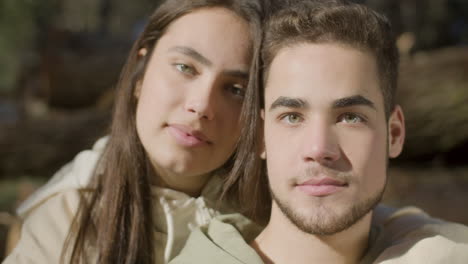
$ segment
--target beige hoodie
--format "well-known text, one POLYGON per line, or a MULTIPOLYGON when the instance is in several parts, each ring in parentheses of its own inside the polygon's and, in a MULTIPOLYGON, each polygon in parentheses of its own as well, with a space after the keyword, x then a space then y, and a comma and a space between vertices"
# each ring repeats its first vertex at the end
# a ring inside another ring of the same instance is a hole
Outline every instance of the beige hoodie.
MULTIPOLYGON (((88 187, 97 163, 107 142, 107 138, 102 138, 94 145, 93 149, 80 152, 74 160, 57 172, 49 182, 37 191, 20 206, 17 212, 23 222, 20 239, 11 254, 4 260, 5 264, 14 263, 18 264, 25 263, 59 263, 60 255, 72 221, 78 208, 81 193, 94 191, 88 187)), ((155 221, 153 228, 156 245, 164 245, 155 248, 156 263, 166 263, 179 253, 191 231, 200 226, 208 223, 210 219, 222 212, 215 209, 217 200, 222 183, 220 177, 214 175, 203 190, 201 196, 197 198, 190 197, 184 193, 173 190, 154 186, 152 188, 155 221)))

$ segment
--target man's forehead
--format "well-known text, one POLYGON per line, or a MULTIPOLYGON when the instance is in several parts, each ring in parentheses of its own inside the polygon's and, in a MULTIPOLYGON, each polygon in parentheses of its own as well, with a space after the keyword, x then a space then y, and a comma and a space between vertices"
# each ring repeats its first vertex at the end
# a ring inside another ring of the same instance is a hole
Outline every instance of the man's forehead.
POLYGON ((280 97, 302 98, 300 99, 313 102, 318 100, 323 103, 333 104, 336 101, 344 98, 360 96, 374 102, 374 105, 381 101, 383 105, 383 99, 380 87, 380 82, 376 63, 374 58, 368 54, 364 53, 360 50, 345 46, 332 43, 313 44, 307 43, 281 49, 273 61, 270 70, 267 82, 265 84, 265 89, 266 103, 271 103, 280 97), (381 96, 382 100, 378 100, 381 96))

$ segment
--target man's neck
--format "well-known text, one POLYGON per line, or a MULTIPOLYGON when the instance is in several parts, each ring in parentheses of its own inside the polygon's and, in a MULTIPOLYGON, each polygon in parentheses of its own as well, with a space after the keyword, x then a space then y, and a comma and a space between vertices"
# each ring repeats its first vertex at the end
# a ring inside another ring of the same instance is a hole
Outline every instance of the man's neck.
POLYGON ((260 235, 250 244, 263 259, 266 264, 273 263, 277 264, 290 263, 358 263, 367 248, 371 222, 372 213, 369 213, 351 227, 339 233, 329 236, 319 236, 306 233, 300 230, 290 222, 274 204, 272 210, 270 222, 260 235))

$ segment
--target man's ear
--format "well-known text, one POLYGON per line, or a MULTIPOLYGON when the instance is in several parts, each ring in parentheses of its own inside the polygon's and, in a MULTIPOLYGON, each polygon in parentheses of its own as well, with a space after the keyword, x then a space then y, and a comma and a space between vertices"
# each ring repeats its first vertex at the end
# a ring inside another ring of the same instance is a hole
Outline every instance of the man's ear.
POLYGON ((260 158, 264 160, 266 159, 265 141, 264 138, 264 127, 265 113, 264 109, 261 109, 260 115, 262 120, 262 128, 261 135, 260 158))
POLYGON ((389 148, 388 152, 390 158, 394 158, 400 155, 402 151, 404 143, 405 137, 405 129, 404 116, 402 108, 398 104, 394 110, 391 114, 388 121, 388 144, 389 148))

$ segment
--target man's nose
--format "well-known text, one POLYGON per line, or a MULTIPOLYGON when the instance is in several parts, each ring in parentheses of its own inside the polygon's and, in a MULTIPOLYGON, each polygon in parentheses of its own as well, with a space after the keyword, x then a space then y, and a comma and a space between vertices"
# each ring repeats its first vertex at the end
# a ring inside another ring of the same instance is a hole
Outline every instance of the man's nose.
POLYGON ((332 125, 329 124, 325 121, 318 121, 311 124, 306 128, 304 132, 303 143, 303 150, 302 157, 305 162, 315 162, 319 163, 323 165, 330 165, 339 160, 341 154, 338 140, 335 132, 332 125))

